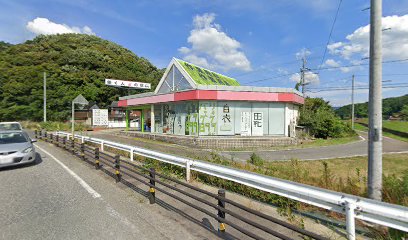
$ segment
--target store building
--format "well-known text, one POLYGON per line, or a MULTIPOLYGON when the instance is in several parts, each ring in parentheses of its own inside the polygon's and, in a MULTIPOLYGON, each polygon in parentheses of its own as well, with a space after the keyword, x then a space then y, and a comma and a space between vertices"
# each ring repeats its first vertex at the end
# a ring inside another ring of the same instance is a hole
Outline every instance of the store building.
POLYGON ((294 89, 282 88, 242 86, 234 79, 197 66, 178 59, 173 58, 154 92, 145 93, 121 97, 117 105, 126 109, 127 129, 160 134, 195 136, 293 136, 297 120, 299 106, 303 104, 304 100, 300 92, 294 89), (130 124, 132 116, 140 116, 139 120, 132 121, 139 121, 141 128, 133 129, 130 124))

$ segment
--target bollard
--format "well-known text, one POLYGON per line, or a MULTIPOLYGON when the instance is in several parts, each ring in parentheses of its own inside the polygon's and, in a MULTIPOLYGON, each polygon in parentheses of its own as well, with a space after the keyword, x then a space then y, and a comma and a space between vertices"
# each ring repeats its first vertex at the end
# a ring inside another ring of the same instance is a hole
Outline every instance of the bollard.
MULTIPOLYGON (((224 222, 219 220, 218 219, 219 225, 219 233, 225 233, 225 231, 226 227, 224 222)), ((218 199, 218 206, 222 208, 225 208, 225 201, 222 199, 218 199)), ((225 198, 225 190, 223 189, 219 189, 218 192, 218 196, 224 198, 225 198)), ((218 216, 223 219, 225 219, 225 212, 221 210, 218 210, 218 216)))
POLYGON ((85 145, 86 144, 82 143, 81 142, 80 147, 81 156, 82 160, 86 161, 85 160, 85 145))
POLYGON ((100 169, 99 154, 99 148, 95 148, 94 151, 95 157, 94 155, 95 161, 95 169, 98 169, 96 170, 100 169))
POLYGON ((149 191, 150 195, 149 196, 149 200, 150 204, 154 204, 155 202, 155 179, 154 181, 155 177, 155 170, 154 168, 150 168, 150 170, 149 175, 151 179, 150 178, 150 183, 151 185, 149 191))
POLYGON ((116 177, 116 182, 120 182, 121 181, 120 166, 120 155, 116 154, 118 155, 115 155, 115 169, 116 169, 115 173, 116 177))

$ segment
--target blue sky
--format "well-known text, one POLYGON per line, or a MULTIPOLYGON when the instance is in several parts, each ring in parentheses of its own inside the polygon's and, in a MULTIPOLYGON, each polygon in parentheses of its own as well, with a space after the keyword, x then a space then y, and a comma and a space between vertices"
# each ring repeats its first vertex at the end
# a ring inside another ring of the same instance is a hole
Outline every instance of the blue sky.
MULTIPOLYGON (((368 48, 368 32, 366 27, 369 23, 369 11, 361 11, 369 6, 369 0, 342 0, 339 13, 328 47, 326 45, 339 0, 273 0, 221 0, 217 1, 183 0, 168 1, 164 0, 129 1, 63 0, 46 1, 30 0, 21 1, 17 0, 9 1, 0 0, 0 41, 19 43, 43 33, 51 34, 55 32, 78 32, 96 35, 117 43, 148 59, 159 68, 165 68, 173 56, 183 59, 235 78, 243 85, 283 87, 293 87, 300 76, 296 75, 301 65, 300 56, 306 55, 308 67, 312 69, 306 78, 310 82, 308 95, 322 97, 338 106, 350 103, 350 90, 344 89, 351 85, 351 75, 356 74, 356 86, 363 88, 368 85, 368 62, 365 58, 368 48), (339 67, 358 64, 363 66, 348 68, 339 67), (324 91, 334 87, 339 87, 337 91, 324 91), (325 48, 327 52, 323 60, 325 48)), ((408 59, 408 0, 386 0, 383 6, 383 28, 391 28, 384 32, 384 61, 408 59)), ((408 83, 408 61, 383 64, 384 85, 397 86, 408 83)), ((383 93, 384 97, 404 95, 408 93, 408 88, 386 88, 383 93)), ((365 89, 358 89, 356 93, 356 100, 360 102, 367 101, 369 92, 365 89)))

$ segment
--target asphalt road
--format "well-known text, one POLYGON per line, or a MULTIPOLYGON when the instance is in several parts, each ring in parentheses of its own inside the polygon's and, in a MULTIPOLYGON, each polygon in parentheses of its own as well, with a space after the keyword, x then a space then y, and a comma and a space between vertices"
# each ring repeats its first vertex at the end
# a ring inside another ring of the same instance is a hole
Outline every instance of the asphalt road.
POLYGON ((73 157, 68 153, 46 143, 40 142, 36 144, 38 153, 37 164, 23 167, 4 169, 0 170, 0 239, 216 239, 216 236, 205 229, 189 222, 173 213, 162 214, 161 210, 155 205, 150 205, 145 197, 137 194, 124 187, 120 187, 109 177, 73 157))
MULTIPOLYGON (((257 155, 268 161, 298 159, 301 160, 310 160, 327 159, 348 157, 355 156, 365 156, 368 152, 367 132, 359 132, 361 139, 360 141, 344 144, 329 146, 287 150, 275 150, 255 151, 257 155)), ((408 152, 408 143, 390 138, 384 136, 383 141, 383 152, 385 153, 408 152)), ((226 151, 220 153, 226 157, 244 161, 250 158, 250 156, 254 151, 240 151, 234 152, 226 151)))

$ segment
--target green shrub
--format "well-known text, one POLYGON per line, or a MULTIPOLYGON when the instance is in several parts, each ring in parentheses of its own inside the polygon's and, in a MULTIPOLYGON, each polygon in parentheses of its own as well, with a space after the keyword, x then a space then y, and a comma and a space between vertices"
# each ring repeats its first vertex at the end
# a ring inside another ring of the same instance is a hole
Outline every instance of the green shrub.
POLYGON ((299 121, 299 125, 305 126, 309 128, 311 133, 314 137, 327 139, 328 138, 337 138, 351 136, 356 133, 351 129, 350 125, 342 121, 335 113, 329 103, 320 98, 305 98, 305 108, 301 110, 300 115, 299 121))
POLYGON ((250 163, 256 166, 263 166, 264 164, 264 160, 258 155, 254 152, 251 155, 249 161, 248 159, 248 163, 250 163))

